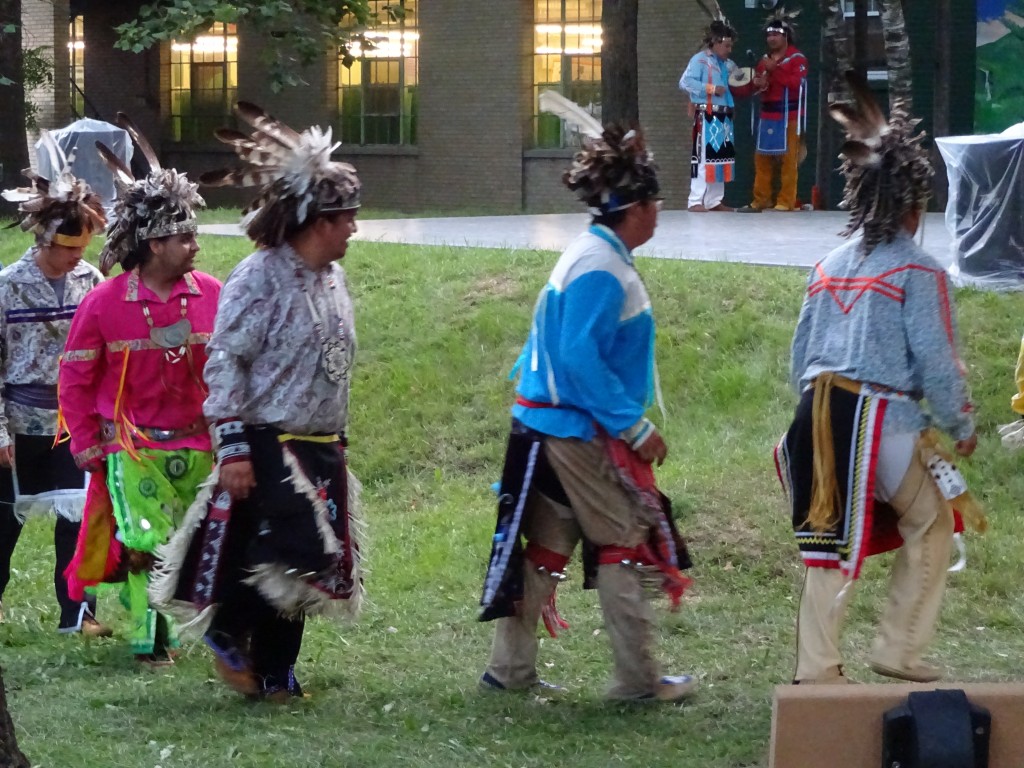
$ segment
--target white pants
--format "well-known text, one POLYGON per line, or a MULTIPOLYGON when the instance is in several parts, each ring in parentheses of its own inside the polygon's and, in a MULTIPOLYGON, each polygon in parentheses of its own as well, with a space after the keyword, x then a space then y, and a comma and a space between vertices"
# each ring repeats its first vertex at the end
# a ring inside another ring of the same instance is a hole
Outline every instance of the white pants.
POLYGON ((707 182, 705 178, 705 163, 699 163, 697 178, 692 178, 688 200, 688 208, 697 205, 702 205, 710 210, 723 202, 725 191, 725 182, 707 182))

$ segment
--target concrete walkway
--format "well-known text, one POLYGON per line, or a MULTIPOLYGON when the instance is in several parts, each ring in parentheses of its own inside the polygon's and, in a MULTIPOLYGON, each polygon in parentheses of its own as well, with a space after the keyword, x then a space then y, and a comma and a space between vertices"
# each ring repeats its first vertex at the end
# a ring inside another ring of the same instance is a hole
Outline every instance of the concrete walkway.
MULTIPOLYGON (((734 262, 767 265, 810 267, 844 240, 837 233, 845 226, 847 215, 841 212, 763 212, 759 214, 717 213, 694 214, 682 211, 665 211, 660 214, 658 228, 653 239, 637 250, 640 255, 659 258, 734 262)), ((535 249, 561 251, 586 225, 589 216, 581 214, 558 214, 438 218, 359 220, 355 239, 391 243, 477 247, 535 249)), ((926 214, 923 247, 945 264, 949 261, 950 238, 941 213, 926 214)), ((237 225, 204 225, 199 228, 202 233, 218 235, 241 235, 237 225)))

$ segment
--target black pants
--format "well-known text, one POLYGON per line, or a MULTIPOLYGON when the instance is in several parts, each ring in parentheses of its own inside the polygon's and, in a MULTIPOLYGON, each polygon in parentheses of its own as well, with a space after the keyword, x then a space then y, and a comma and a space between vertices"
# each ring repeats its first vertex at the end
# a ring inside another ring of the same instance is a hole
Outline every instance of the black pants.
MULTIPOLYGON (((220 642, 226 637, 235 648, 247 653, 253 672, 260 676, 286 680, 288 671, 295 663, 300 652, 305 619, 292 620, 285 618, 259 594, 258 590, 242 581, 249 575, 250 553, 256 542, 261 520, 251 496, 247 501, 235 503, 221 570, 220 603, 209 629, 210 634, 220 642)), ((253 498, 261 492, 258 487, 252 493, 253 498)))
MULTIPOLYGON (((15 435, 15 460, 32 470, 43 469, 34 479, 46 487, 34 488, 21 482, 23 491, 33 494, 56 486, 52 482, 72 472, 78 474, 84 487, 84 477, 72 462, 69 468, 70 454, 66 444, 53 448, 53 436, 37 436, 15 435)), ((69 599, 64 572, 74 555, 80 524, 57 516, 54 532, 55 567, 54 572, 54 590, 60 610, 59 630, 72 630, 78 627, 83 604, 69 599)), ((15 495, 12 469, 0 467, 0 600, 10 580, 10 561, 23 527, 14 514, 15 495)), ((86 596, 86 612, 92 616, 95 612, 95 596, 86 596)))

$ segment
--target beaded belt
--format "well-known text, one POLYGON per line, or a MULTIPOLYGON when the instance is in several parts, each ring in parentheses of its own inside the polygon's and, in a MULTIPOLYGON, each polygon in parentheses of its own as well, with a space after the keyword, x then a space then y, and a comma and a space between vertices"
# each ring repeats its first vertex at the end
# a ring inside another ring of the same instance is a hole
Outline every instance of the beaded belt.
MULTIPOLYGON (((157 443, 168 442, 193 436, 204 433, 208 428, 204 420, 198 420, 183 428, 167 429, 135 426, 131 432, 148 441, 157 443)), ((116 440, 116 427, 113 421, 101 419, 101 436, 104 441, 109 442, 116 440)))

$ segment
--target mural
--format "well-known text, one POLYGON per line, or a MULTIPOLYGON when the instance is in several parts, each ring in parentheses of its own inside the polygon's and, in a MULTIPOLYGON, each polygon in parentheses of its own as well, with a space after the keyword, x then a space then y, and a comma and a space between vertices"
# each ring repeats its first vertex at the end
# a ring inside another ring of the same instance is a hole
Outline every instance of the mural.
POLYGON ((1024 69, 1024 0, 977 0, 977 70, 976 99, 974 120, 976 133, 998 133, 1015 124, 1024 122, 1024 78, 1020 77, 1024 69))

